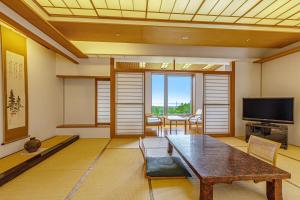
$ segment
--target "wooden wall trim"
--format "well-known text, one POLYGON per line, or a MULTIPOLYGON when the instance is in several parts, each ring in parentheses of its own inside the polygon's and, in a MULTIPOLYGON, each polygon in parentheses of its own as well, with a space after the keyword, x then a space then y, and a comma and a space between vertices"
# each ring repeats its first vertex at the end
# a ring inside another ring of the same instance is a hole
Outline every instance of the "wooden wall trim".
POLYGON ((3 3, 29 22, 43 32, 62 46, 69 51, 79 58, 87 58, 87 56, 83 53, 73 44, 64 36, 53 26, 48 22, 45 20, 33 10, 23 1, 7 0, 1 0, 2 4, 3 3))
POLYGON ((77 79, 91 79, 106 80, 110 80, 110 77, 108 76, 93 76, 77 75, 56 75, 57 78, 62 78, 77 79))
POLYGON ((300 52, 300 46, 298 47, 297 47, 281 52, 267 57, 254 61, 254 63, 263 63, 277 59, 294 53, 300 52))
POLYGON ((232 62, 231 64, 231 68, 230 85, 230 136, 234 137, 235 135, 235 62, 232 62))
POLYGON ((114 65, 115 61, 114 58, 110 58, 110 92, 110 113, 111 117, 110 128, 110 134, 111 138, 114 137, 115 137, 115 109, 116 111, 115 105, 116 107, 115 101, 116 97, 115 84, 116 86, 115 79, 115 69, 114 65))
POLYGON ((0 19, 2 20, 11 26, 15 28, 22 33, 33 40, 45 47, 52 50, 53 51, 62 56, 66 58, 72 62, 76 64, 80 63, 78 62, 74 59, 66 54, 60 50, 56 48, 56 47, 49 43, 44 40, 37 35, 33 33, 18 23, 13 20, 2 13, 0 13, 0 19))

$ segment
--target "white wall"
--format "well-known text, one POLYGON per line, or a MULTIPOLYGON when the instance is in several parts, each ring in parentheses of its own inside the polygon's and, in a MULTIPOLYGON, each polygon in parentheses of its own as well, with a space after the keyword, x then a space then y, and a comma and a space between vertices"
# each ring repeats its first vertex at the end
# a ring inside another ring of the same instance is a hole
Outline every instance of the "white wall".
POLYGON ((235 135, 238 136, 244 136, 245 134, 245 124, 246 122, 242 120, 242 101, 243 97, 259 97, 260 95, 260 81, 261 71, 260 64, 255 64, 254 65, 252 61, 238 61, 236 62, 235 89, 235 135))
MULTIPOLYGON (((29 135, 34 136, 42 140, 52 137, 56 134, 56 125, 60 123, 61 118, 59 108, 59 104, 58 93, 59 89, 62 85, 62 81, 56 78, 55 67, 55 53, 38 44, 30 39, 27 39, 28 67, 28 104, 29 108, 28 112, 29 116, 29 135)), ((24 144, 27 139, 24 139, 5 145, 0 146, 0 157, 2 157, 22 149, 24 144)), ((1 105, 0 110, 1 115, 0 122, 0 129, 3 130, 3 108, 1 105)), ((0 136, 0 143, 4 142, 2 133, 0 136)), ((2 106, 3 97, 1 94, 0 103, 2 106)), ((0 84, 2 84, 2 76, 0 76, 0 84)))
POLYGON ((108 58, 96 58, 82 59, 80 60, 80 64, 75 64, 71 62, 65 58, 57 54, 56 57, 56 74, 59 75, 72 75, 93 76, 110 76, 110 59, 108 58))
MULTIPOLYGON (((90 125, 95 124, 95 78, 65 78, 62 88, 61 87, 59 93, 60 105, 59 103, 60 109, 63 113, 63 119, 60 125, 67 124, 81 124, 90 125)), ((76 65, 63 57, 59 55, 56 55, 56 74, 61 75, 94 76, 110 76, 110 58, 91 58, 83 60, 80 60, 80 64, 76 65)), ((110 137, 110 128, 106 128, 102 127, 100 128, 56 128, 56 134, 61 135, 74 135, 76 134, 83 138, 105 138, 110 137)))
POLYGON ((289 125, 289 143, 300 146, 300 105, 299 107, 300 91, 299 87, 300 85, 300 53, 296 53, 268 62, 264 63, 262 69, 262 92, 263 96, 268 97, 295 97, 295 104, 294 113, 295 125, 289 125))
POLYGON ((79 79, 65 79, 64 82, 64 124, 95 124, 95 79, 79 79))

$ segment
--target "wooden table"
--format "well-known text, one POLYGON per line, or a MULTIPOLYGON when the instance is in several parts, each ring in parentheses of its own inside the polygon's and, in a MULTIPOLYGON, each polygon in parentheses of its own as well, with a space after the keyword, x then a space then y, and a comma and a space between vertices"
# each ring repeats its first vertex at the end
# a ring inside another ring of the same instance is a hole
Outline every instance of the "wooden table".
POLYGON ((286 179, 291 177, 290 173, 284 171, 245 153, 207 135, 177 135, 173 136, 169 135, 167 138, 169 142, 168 151, 171 155, 174 147, 193 171, 197 175, 200 180, 200 200, 213 200, 213 185, 219 183, 231 183, 234 181, 240 181, 253 180, 258 182, 261 181, 266 181, 266 193, 268 200, 282 200, 282 179, 286 179))
POLYGON ((170 124, 170 133, 171 135, 172 126, 172 122, 175 121, 177 126, 177 122, 180 121, 184 121, 184 132, 186 135, 187 127, 187 117, 179 116, 175 115, 173 116, 165 116, 164 118, 168 120, 169 120, 170 124))

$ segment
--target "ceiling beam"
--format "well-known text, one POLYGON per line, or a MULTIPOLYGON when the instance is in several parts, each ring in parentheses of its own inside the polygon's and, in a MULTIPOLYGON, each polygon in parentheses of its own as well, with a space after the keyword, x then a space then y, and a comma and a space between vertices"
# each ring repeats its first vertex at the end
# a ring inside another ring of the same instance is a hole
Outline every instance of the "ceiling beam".
MULTIPOLYGON (((31 9, 24 1, 23 1, 1 0, 1 2, 7 6, 30 23, 47 35, 63 47, 79 58, 87 58, 87 56, 83 53, 76 47, 64 36, 54 27, 31 9)), ((19 29, 23 29, 19 31, 25 31, 23 30, 25 29, 20 27, 21 25, 17 28, 19 29)))
POLYGON ((277 59, 294 53, 300 52, 300 46, 298 47, 296 47, 282 52, 271 55, 258 60, 254 61, 254 63, 263 63, 277 59))

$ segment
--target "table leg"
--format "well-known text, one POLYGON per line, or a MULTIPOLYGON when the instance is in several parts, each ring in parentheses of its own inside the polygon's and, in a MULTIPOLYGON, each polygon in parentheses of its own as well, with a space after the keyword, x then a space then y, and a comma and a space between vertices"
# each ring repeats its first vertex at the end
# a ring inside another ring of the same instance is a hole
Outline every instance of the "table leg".
POLYGON ((171 155, 173 151, 173 147, 170 143, 169 141, 168 144, 168 153, 171 155))
POLYGON ((275 179, 271 181, 267 181, 266 184, 266 191, 267 199, 270 200, 281 200, 283 199, 282 194, 282 180, 280 179, 275 179))
POLYGON ((200 179, 200 200, 213 200, 213 184, 209 183, 203 183, 200 179))
POLYGON ((170 136, 171 134, 171 130, 172 124, 171 126, 172 121, 170 120, 169 119, 170 127, 170 136))

